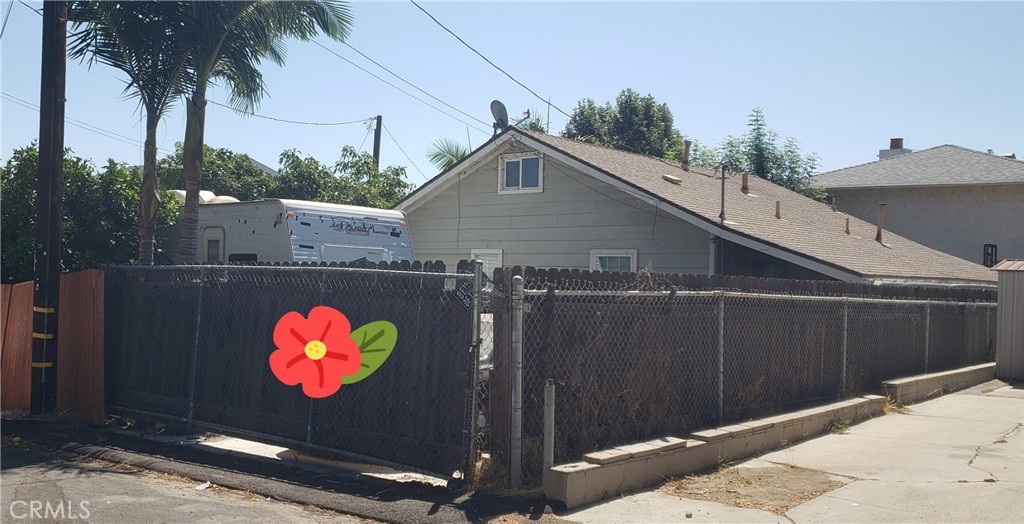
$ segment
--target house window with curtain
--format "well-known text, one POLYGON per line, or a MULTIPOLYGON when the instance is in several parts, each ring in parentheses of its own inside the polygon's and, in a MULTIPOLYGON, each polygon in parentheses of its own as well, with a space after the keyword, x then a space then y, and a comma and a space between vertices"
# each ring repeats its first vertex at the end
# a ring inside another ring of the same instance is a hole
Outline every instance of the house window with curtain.
POLYGON ((636 272, 637 249, 596 249, 590 251, 590 269, 598 271, 625 272, 636 272))
POLYGON ((539 152, 500 155, 499 160, 499 168, 498 193, 522 193, 541 192, 543 188, 543 159, 539 152))

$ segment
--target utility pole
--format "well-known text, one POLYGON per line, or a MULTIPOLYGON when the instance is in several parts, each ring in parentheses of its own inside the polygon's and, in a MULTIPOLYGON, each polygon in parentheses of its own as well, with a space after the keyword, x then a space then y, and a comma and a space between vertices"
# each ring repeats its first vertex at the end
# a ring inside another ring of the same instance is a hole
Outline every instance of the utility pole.
POLYGON ((31 385, 31 414, 42 414, 56 408, 57 339, 61 244, 66 48, 67 1, 43 2, 42 60, 41 71, 39 151, 36 203, 36 244, 35 249, 31 385))
POLYGON ((376 126, 374 136, 373 156, 376 167, 379 169, 380 163, 380 149, 381 139, 382 117, 381 115, 376 115, 376 126))

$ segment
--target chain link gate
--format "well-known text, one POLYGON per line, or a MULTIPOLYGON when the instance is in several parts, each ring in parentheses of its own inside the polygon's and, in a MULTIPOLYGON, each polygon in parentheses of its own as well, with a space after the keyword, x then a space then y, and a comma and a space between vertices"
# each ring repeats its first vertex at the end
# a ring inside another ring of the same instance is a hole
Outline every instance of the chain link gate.
POLYGON ((478 444, 476 421, 479 414, 477 398, 479 317, 472 314, 481 294, 472 274, 324 267, 160 266, 156 267, 111 267, 106 269, 106 387, 108 408, 113 412, 185 422, 196 427, 287 446, 332 453, 465 481, 473 474, 478 444), (272 334, 279 317, 292 310, 305 315, 316 305, 331 306, 347 316, 353 329, 373 321, 388 320, 398 328, 398 341, 389 359, 375 374, 324 399, 307 398, 299 388, 284 385, 272 375, 267 359, 274 346, 272 334))

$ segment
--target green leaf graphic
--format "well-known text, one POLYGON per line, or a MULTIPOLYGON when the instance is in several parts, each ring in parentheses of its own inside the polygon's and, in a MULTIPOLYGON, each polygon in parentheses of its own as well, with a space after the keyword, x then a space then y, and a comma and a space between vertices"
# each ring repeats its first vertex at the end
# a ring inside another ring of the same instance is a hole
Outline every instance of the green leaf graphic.
POLYGON ((350 336, 357 344, 361 353, 361 370, 356 374, 343 377, 343 384, 351 384, 361 381, 380 368, 390 355, 397 342, 398 335, 396 326, 389 321, 375 321, 360 327, 351 332, 350 336))

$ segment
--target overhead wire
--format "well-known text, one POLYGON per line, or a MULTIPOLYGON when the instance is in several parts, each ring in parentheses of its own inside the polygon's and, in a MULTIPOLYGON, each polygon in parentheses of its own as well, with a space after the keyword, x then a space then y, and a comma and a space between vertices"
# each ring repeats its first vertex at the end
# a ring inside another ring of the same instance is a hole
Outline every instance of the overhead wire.
POLYGON ((453 110, 485 126, 489 126, 491 124, 478 118, 455 107, 415 85, 365 54, 347 42, 342 43, 364 58, 420 92, 453 110))
MULTIPOLYGON (((71 125, 120 142, 135 146, 140 145, 140 142, 135 138, 104 129, 84 121, 65 116, 67 123, 71 125)), ((39 112, 40 110, 39 106, 4 92, 0 92, 3 97, 11 102, 26 108, 39 112)), ((158 151, 168 154, 172 154, 174 152, 158 147, 158 151)))
POLYGON ((413 166, 424 178, 424 179, 429 181, 429 177, 427 177, 406 152, 399 143, 394 137, 386 125, 385 126, 382 121, 382 126, 385 131, 391 139, 407 159, 413 166))
POLYGON ((491 133, 491 131, 482 129, 466 122, 460 118, 449 113, 399 87, 375 74, 318 42, 313 41, 313 43, 338 58, 344 61, 397 90, 439 112, 459 122, 469 126, 478 131, 485 134, 491 133))
POLYGON ((5 32, 6 26, 8 22, 14 3, 10 2, 7 7, 6 13, 4 17, 2 27, 0 27, 0 39, 5 32))
POLYGON ((336 126, 363 123, 374 119, 374 117, 370 117, 362 119, 343 122, 316 122, 293 120, 274 117, 263 115, 248 111, 242 111, 225 104, 209 100, 208 103, 218 106, 223 107, 244 115, 280 122, 300 125, 321 126, 336 126))
POLYGON ((497 65, 443 24, 435 17, 418 4, 415 0, 410 0, 411 3, 430 18, 439 26, 454 37, 466 47, 472 51, 493 67, 504 74, 514 82, 526 90, 539 100, 552 107, 570 119, 571 115, 542 97, 519 80, 497 65))

